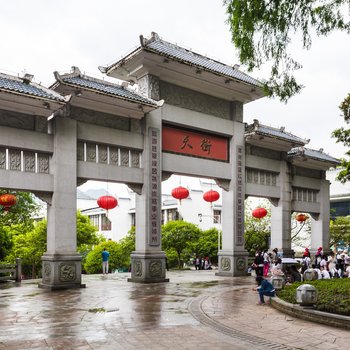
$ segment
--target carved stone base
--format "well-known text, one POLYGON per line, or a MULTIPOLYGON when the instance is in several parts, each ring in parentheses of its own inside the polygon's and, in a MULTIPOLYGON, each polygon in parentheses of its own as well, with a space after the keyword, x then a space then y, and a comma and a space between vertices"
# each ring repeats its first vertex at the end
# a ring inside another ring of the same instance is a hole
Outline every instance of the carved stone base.
POLYGON ((53 290, 66 289, 79 288, 83 288, 86 286, 81 283, 81 256, 78 254, 65 255, 61 254, 44 254, 41 259, 42 259, 42 281, 39 285, 40 288, 45 288, 53 290))
POLYGON ((221 251, 218 253, 219 267, 218 272, 215 274, 218 276, 229 276, 233 277, 240 276, 247 276, 248 253, 244 251, 235 252, 221 251))
POLYGON ((166 276, 166 256, 164 252, 144 253, 135 251, 131 255, 131 278, 128 279, 129 282, 148 283, 156 283, 167 282, 170 280, 166 276))

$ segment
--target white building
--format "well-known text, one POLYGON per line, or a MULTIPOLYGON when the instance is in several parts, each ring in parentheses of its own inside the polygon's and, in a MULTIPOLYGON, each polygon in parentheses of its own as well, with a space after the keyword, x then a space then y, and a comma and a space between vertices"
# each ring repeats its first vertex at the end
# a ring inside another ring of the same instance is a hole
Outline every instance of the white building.
MULTIPOLYGON (((203 230, 213 228, 221 229, 221 190, 213 180, 190 177, 186 177, 173 175, 167 180, 162 183, 162 224, 167 223, 169 221, 181 219, 195 224, 203 230), (171 196, 172 190, 181 185, 189 190, 189 197, 180 201, 171 196), (220 196, 219 200, 212 203, 206 202, 203 198, 203 194, 211 189, 219 192, 220 196)), ((132 226, 136 224, 137 219, 135 215, 135 193, 123 184, 117 184, 88 181, 87 183, 79 187, 77 193, 77 206, 82 213, 89 216, 92 222, 106 238, 118 241, 125 236, 132 226), (107 211, 97 206, 97 198, 106 195, 114 196, 118 202, 117 208, 107 211)))

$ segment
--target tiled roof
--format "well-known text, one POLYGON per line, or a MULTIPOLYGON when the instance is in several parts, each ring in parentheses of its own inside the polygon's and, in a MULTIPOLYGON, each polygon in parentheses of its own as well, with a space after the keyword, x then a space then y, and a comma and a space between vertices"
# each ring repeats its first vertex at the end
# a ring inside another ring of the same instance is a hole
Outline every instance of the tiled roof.
POLYGON ((294 135, 290 133, 285 131, 284 128, 280 128, 280 129, 260 124, 256 119, 254 123, 246 126, 245 135, 255 134, 258 135, 267 136, 284 140, 289 141, 295 144, 305 145, 308 141, 294 135))
POLYGON ((100 71, 107 74, 111 71, 136 55, 142 50, 158 54, 165 57, 197 68, 206 71, 231 79, 242 82, 259 87, 261 87, 262 83, 239 70, 235 67, 230 66, 214 60, 207 57, 161 39, 157 33, 152 33, 152 37, 150 39, 146 39, 142 36, 140 36, 141 42, 141 46, 136 49, 128 55, 120 60, 106 67, 99 66, 100 71))
POLYGON ((38 84, 28 81, 25 82, 25 79, 21 79, 21 78, 1 73, 0 74, 0 90, 9 92, 13 92, 43 99, 47 99, 56 101, 61 102, 65 102, 65 98, 54 91, 53 91, 38 84))
POLYGON ((156 102, 152 100, 146 98, 119 85, 108 82, 90 77, 86 76, 74 76, 70 75, 64 76, 65 75, 60 76, 61 81, 68 84, 92 90, 128 100, 135 102, 152 106, 157 106, 156 102))
POLYGON ((235 68, 191 51, 160 39, 158 36, 153 36, 151 40, 146 41, 145 45, 143 47, 145 50, 154 52, 167 57, 175 60, 181 62, 192 65, 200 69, 202 69, 221 75, 250 84, 257 86, 261 86, 261 83, 257 80, 242 72, 235 68))
POLYGON ((340 164, 339 160, 323 152, 323 150, 316 150, 310 149, 303 147, 297 147, 292 149, 288 152, 288 156, 290 157, 301 156, 305 156, 305 157, 323 161, 335 164, 336 165, 340 164))

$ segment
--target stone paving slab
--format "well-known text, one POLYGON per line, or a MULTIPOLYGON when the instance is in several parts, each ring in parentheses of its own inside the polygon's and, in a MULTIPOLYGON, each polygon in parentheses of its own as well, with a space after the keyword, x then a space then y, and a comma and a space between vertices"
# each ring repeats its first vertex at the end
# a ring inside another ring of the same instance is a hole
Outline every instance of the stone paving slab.
POLYGON ((297 319, 286 315, 268 306, 256 306, 257 293, 250 290, 255 281, 252 277, 232 278, 215 276, 215 271, 192 271, 172 272, 167 273, 170 283, 150 284, 127 283, 128 273, 117 273, 104 278, 98 275, 83 276, 84 289, 61 291, 48 291, 37 287, 38 281, 24 281, 20 284, 10 283, 0 285, 0 349, 14 350, 25 349, 49 350, 90 349, 148 349, 152 350, 175 349, 235 349, 239 350, 256 349, 350 349, 350 332, 297 319))

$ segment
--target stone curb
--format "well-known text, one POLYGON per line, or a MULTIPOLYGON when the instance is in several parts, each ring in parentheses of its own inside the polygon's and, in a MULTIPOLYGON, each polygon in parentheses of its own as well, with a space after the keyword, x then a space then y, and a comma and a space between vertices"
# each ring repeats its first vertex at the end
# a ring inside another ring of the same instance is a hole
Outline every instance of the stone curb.
POLYGON ((292 304, 284 301, 277 297, 273 297, 275 298, 271 298, 271 306, 276 309, 282 312, 292 316, 312 322, 324 324, 330 326, 338 327, 350 330, 350 317, 348 316, 334 314, 315 310, 311 307, 301 306, 296 304, 292 304))

